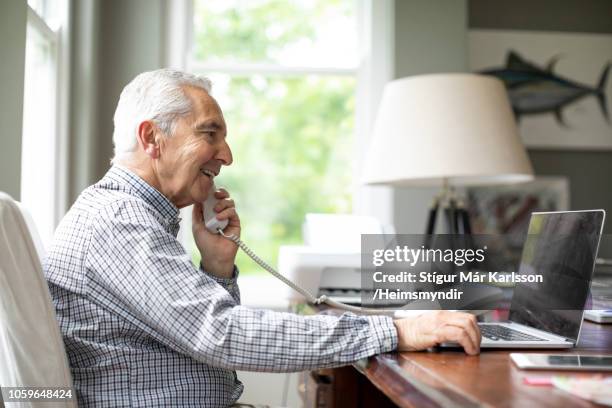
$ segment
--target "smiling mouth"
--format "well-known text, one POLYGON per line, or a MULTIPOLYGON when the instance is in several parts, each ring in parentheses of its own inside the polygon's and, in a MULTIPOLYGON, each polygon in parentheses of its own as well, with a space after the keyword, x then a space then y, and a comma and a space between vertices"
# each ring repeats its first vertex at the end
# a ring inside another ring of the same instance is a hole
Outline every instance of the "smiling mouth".
POLYGON ((212 180, 216 175, 216 173, 214 171, 206 169, 202 169, 201 172, 204 175, 208 177, 212 180))

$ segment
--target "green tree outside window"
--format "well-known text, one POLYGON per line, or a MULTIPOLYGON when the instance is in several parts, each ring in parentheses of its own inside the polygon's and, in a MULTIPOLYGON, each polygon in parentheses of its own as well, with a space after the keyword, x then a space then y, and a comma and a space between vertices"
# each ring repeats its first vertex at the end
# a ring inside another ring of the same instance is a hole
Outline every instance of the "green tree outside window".
MULTIPOLYGON (((223 109, 228 127, 228 141, 234 154, 234 164, 222 170, 216 185, 227 187, 234 199, 243 224, 242 238, 263 258, 276 265, 279 245, 301 243, 303 217, 309 212, 351 213, 353 137, 355 106, 355 75, 336 75, 313 69, 313 73, 306 72, 278 74, 255 73, 197 72, 209 76, 213 81, 213 94, 223 109)), ((350 1, 308 1, 263 0, 224 2, 194 1, 194 59, 205 64, 214 62, 215 66, 258 63, 287 66, 286 57, 297 48, 312 56, 329 54, 321 44, 325 43, 323 24, 348 24, 355 21, 354 3, 350 1)), ((242 274, 265 273, 240 252, 237 261, 242 274)), ((349 44, 344 59, 348 67, 354 57, 349 44)), ((199 252, 192 246, 193 262, 199 262, 199 252)), ((318 59, 318 66, 325 66, 325 61, 318 59)), ((339 64, 338 56, 329 64, 339 64)))

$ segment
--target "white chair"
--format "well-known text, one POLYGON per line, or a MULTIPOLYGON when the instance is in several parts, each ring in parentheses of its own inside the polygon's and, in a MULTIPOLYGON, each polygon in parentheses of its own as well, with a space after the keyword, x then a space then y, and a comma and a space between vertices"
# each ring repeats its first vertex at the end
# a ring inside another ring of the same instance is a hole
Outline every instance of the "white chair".
MULTIPOLYGON (((72 387, 72 381, 67 357, 48 288, 42 270, 43 247, 31 217, 7 194, 0 192, 0 384, 5 387, 72 387)), ((8 403, 7 407, 77 407, 75 394, 72 400, 57 402, 33 402, 8 403)))

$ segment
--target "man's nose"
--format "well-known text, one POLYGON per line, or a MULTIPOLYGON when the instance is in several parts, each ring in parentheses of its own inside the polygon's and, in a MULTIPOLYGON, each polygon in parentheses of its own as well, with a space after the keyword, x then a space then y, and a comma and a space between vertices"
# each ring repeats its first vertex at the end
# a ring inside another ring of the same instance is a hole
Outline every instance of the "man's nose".
POLYGON ((228 144, 224 142, 223 146, 220 148, 216 156, 216 159, 222 162, 222 164, 228 166, 232 164, 233 160, 233 158, 231 150, 228 144))

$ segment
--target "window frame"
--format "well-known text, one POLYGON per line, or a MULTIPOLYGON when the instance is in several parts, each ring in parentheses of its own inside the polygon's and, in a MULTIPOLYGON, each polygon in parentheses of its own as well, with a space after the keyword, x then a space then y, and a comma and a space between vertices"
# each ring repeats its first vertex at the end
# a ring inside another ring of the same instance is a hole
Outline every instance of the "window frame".
MULTIPOLYGON (((69 83, 70 65, 70 31, 71 27, 70 14, 73 0, 57 0, 58 6, 57 21, 58 25, 56 29, 52 28, 46 20, 44 15, 40 15, 31 5, 27 3, 27 30, 34 30, 43 40, 47 42, 51 51, 53 83, 53 96, 55 111, 52 116, 53 124, 52 144, 54 149, 50 152, 53 161, 52 168, 48 170, 53 173, 53 185, 51 189, 54 196, 44 200, 52 205, 51 217, 50 221, 54 229, 68 209, 68 150, 69 104, 70 88, 69 83)), ((48 3, 44 1, 42 12, 45 13, 48 3)), ((23 185, 31 180, 22 179, 21 183, 23 191, 23 185)), ((22 167, 24 153, 22 148, 22 167)), ((43 242, 47 245, 50 242, 43 242)))
MULTIPOLYGON (((165 66, 192 72, 216 71, 231 74, 261 74, 277 76, 306 74, 331 75, 354 75, 356 80, 354 149, 353 176, 353 214, 374 215, 384 224, 393 225, 393 193, 389 187, 367 187, 360 183, 364 160, 370 140, 371 130, 384 85, 394 77, 394 20, 395 0, 354 0, 357 2, 359 42, 365 45, 361 51, 359 66, 353 68, 287 67, 265 64, 218 64, 193 62, 190 57, 193 34, 193 0, 167 0, 164 4, 165 10, 163 60, 165 66)), ((186 248, 191 236, 191 206, 181 210, 181 228, 179 234, 179 240, 186 248)), ((250 282, 245 287, 257 291, 264 288, 265 283, 250 282)), ((261 292, 261 300, 267 296, 261 292)))

